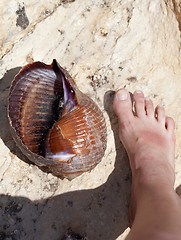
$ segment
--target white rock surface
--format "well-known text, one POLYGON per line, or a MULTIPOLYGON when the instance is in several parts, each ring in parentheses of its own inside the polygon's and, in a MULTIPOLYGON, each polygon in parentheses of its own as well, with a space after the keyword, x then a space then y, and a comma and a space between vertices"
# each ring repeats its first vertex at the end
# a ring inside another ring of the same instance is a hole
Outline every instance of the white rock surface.
POLYGON ((179 0, 173 2, 160 0, 156 1, 124 0, 120 1, 104 0, 93 1, 69 0, 55 1, 31 0, 27 1, 15 0, 1 0, 0 7, 0 79, 0 127, 0 150, 1 154, 0 167, 0 174, 1 182, 0 187, 1 235, 10 239, 31 239, 56 240, 61 239, 68 227, 81 234, 87 236, 89 240, 97 239, 102 240, 124 239, 129 230, 129 224, 127 215, 130 187, 130 174, 128 162, 125 152, 119 142, 117 134, 117 120, 111 108, 112 96, 108 91, 124 87, 132 92, 137 89, 143 90, 146 95, 152 98, 155 104, 163 103, 166 109, 166 113, 175 119, 177 140, 176 153, 176 187, 180 194, 181 176, 181 110, 180 106, 181 98, 180 30, 181 18, 179 0), (15 145, 10 133, 6 114, 8 91, 12 79, 22 66, 33 61, 42 61, 50 65, 54 57, 73 76, 79 88, 96 102, 104 113, 106 119, 108 136, 108 144, 105 156, 100 164, 89 173, 84 174, 70 182, 56 178, 51 173, 47 173, 29 162, 15 145))

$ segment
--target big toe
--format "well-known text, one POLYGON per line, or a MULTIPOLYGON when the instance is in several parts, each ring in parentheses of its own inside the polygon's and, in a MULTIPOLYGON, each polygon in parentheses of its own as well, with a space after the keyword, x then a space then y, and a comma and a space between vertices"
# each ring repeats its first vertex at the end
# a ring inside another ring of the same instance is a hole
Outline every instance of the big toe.
POLYGON ((120 124, 125 124, 126 122, 130 122, 130 121, 133 117, 132 108, 132 104, 129 92, 127 90, 123 89, 119 89, 116 93, 114 97, 113 106, 115 112, 118 117, 120 124))

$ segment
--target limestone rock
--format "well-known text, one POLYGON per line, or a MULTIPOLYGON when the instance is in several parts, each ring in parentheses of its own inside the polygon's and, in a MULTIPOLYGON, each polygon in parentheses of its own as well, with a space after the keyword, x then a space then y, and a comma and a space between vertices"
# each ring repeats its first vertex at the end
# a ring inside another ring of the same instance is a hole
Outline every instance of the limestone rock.
POLYGON ((127 214, 129 202, 130 184, 130 171, 127 157, 117 135, 118 126, 117 121, 112 109, 113 90, 124 87, 130 91, 141 89, 145 94, 153 99, 155 105, 161 103, 165 104, 166 114, 175 118, 177 139, 176 154, 176 186, 178 190, 181 183, 181 110, 180 106, 181 98, 180 29, 181 19, 180 0, 173 1, 161 0, 156 1, 124 0, 99 0, 95 1, 67 0, 44 1, 31 0, 27 1, 15 0, 1 0, 0 7, 0 50, 0 127, 0 150, 1 154, 0 167, 1 182, 0 187, 0 200, 1 222, 0 237, 23 240, 42 239, 61 239, 69 227, 75 232, 92 240, 96 235, 99 240, 123 239, 130 229, 127 214), (16 146, 9 130, 6 112, 9 86, 13 78, 22 66, 33 61, 40 61, 50 64, 55 57, 59 63, 71 73, 80 89, 91 97, 99 106, 105 115, 108 134, 108 146, 102 162, 90 173, 86 173, 72 181, 58 179, 46 171, 35 166, 26 159, 16 146))

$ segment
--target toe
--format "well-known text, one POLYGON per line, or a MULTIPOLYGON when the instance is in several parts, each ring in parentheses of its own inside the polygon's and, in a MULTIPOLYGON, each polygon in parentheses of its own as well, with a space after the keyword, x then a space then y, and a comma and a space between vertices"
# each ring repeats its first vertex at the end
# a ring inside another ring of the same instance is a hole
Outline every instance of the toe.
POLYGON ((142 91, 136 90, 138 91, 135 91, 133 95, 135 106, 135 108, 136 116, 141 117, 146 115, 145 108, 145 102, 144 95, 142 91))
POLYGON ((128 91, 124 89, 121 89, 117 91, 114 98, 113 107, 115 112, 118 117, 119 121, 121 124, 125 124, 125 123, 130 121, 133 117, 132 108, 132 104, 129 92, 128 91))
POLYGON ((153 103, 150 98, 145 98, 145 107, 146 115, 149 117, 154 117, 154 108, 153 103))
POLYGON ((156 108, 155 111, 156 117, 158 121, 159 122, 163 124, 165 124, 165 110, 163 106, 164 105, 159 104, 156 108))
POLYGON ((170 117, 166 117, 165 126, 166 128, 169 132, 173 132, 175 127, 175 125, 174 120, 170 117))

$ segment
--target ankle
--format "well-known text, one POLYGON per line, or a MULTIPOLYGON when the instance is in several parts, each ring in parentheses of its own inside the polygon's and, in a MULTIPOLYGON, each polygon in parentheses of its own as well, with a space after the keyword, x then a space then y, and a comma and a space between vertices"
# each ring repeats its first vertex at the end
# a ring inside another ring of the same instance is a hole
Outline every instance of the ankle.
POLYGON ((137 180, 134 180, 133 186, 135 194, 136 192, 138 196, 141 196, 142 194, 150 196, 157 196, 161 195, 164 197, 168 195, 169 193, 172 194, 174 193, 174 185, 172 179, 166 179, 152 175, 150 176, 141 176, 137 177, 137 180))
POLYGON ((148 156, 145 158, 139 158, 134 160, 135 165, 132 165, 132 175, 133 181, 136 187, 137 185, 139 190, 140 186, 151 187, 159 187, 157 188, 169 187, 173 190, 175 180, 175 176, 174 169, 170 164, 169 162, 164 159, 156 159, 152 157, 149 158, 148 156))
POLYGON ((155 174, 147 175, 143 172, 140 171, 139 173, 135 174, 132 184, 132 192, 136 201, 139 201, 140 198, 151 199, 160 199, 164 201, 164 198, 171 197, 175 196, 174 185, 174 181, 169 175, 165 175, 168 176, 166 179, 164 174, 163 176, 155 174))

